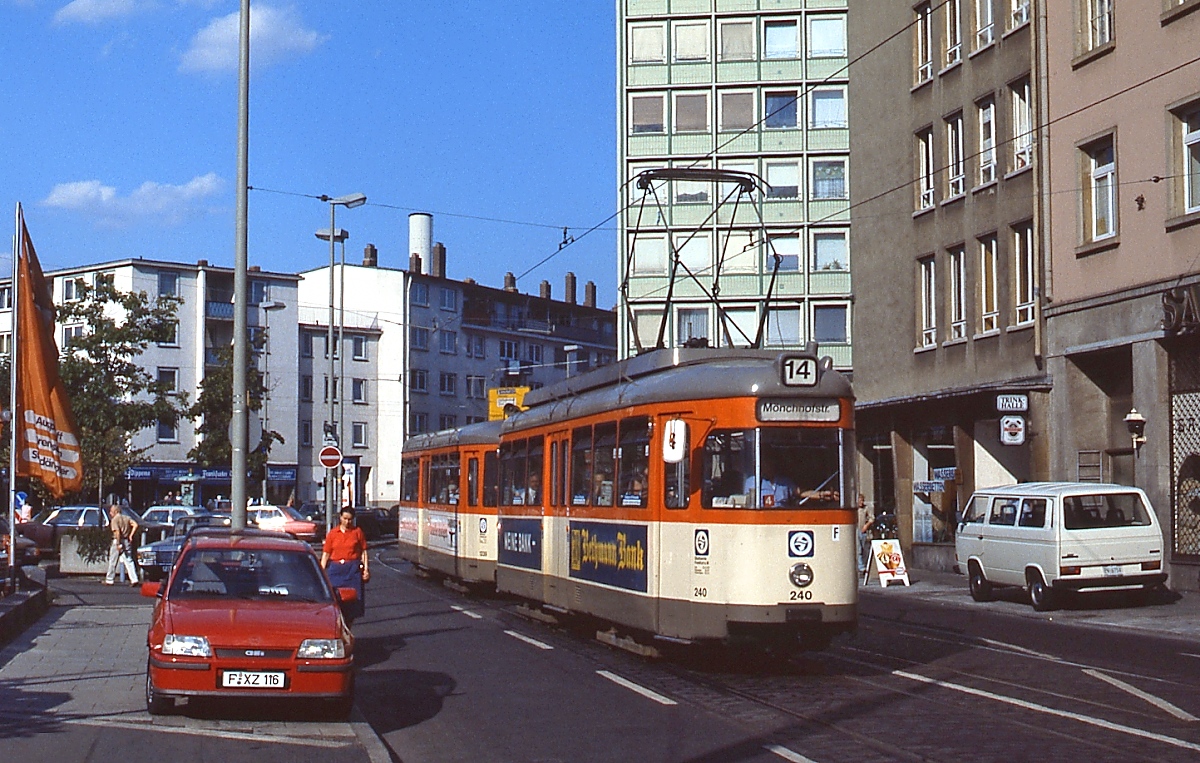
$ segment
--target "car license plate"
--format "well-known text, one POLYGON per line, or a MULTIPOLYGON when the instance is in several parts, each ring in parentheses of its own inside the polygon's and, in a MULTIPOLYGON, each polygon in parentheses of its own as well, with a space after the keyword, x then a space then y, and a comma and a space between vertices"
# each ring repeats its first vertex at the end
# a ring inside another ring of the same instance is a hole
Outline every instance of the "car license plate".
POLYGON ((1122 565, 1107 565, 1103 566, 1103 576, 1110 577, 1121 576, 1123 573, 1123 569, 1122 565))
POLYGON ((223 688, 257 688, 274 689, 285 688, 285 676, 284 672, 264 671, 224 671, 221 678, 223 688))

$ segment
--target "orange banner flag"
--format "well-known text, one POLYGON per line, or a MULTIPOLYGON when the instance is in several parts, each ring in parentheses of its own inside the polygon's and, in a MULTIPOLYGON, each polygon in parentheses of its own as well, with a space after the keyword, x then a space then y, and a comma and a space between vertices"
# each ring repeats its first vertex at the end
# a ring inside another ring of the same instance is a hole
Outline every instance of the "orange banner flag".
POLYGON ((83 482, 81 448, 69 401, 58 371, 58 350, 55 340, 55 310, 50 291, 22 216, 20 220, 19 254, 15 295, 18 319, 16 335, 16 369, 14 376, 17 394, 14 423, 17 429, 16 475, 40 479, 56 498, 81 489, 83 482))

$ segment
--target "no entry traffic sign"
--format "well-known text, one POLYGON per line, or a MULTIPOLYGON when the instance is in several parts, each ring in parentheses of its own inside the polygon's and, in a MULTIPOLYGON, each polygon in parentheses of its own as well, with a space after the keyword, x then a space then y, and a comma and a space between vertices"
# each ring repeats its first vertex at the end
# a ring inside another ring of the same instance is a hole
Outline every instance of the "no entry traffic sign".
POLYGON ((341 451, 337 446, 327 445, 322 448, 319 453, 319 463, 324 467, 330 469, 336 468, 342 463, 343 457, 341 451))

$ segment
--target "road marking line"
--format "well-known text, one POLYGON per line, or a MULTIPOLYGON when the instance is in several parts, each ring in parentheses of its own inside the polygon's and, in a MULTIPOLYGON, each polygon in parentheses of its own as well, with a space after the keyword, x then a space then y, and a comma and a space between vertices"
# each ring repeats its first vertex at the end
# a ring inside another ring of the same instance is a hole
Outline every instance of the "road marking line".
POLYGON ((907 679, 993 700, 1025 709, 1073 720, 1113 731, 1160 742, 1177 747, 1200 752, 1199 744, 1073 712, 1060 710, 1039 704, 962 685, 938 680, 896 669, 892 674, 907 679))
POLYGON ((1143 700, 1186 722, 1194 722, 1200 719, 1186 712, 1170 702, 1135 687, 1099 671, 1085 668, 1082 672, 1093 677, 1106 682, 1143 700))
POLYGON ((457 605, 450 605, 452 609, 465 615, 473 619, 482 619, 482 615, 471 611, 457 605))
POLYGON ((1060 658, 1016 645, 1000 641, 984 638, 978 639, 983 643, 1000 648, 1013 651, 1051 661, 1060 662, 1060 658))
POLYGON ((775 754, 780 757, 793 763, 816 763, 809 758, 780 745, 765 745, 764 749, 775 754))
POLYGON ((223 731, 211 728, 192 728, 179 726, 100 719, 77 718, 60 719, 67 724, 101 727, 106 727, 148 732, 213 737, 234 740, 288 744, 324 748, 338 748, 352 745, 358 740, 349 738, 342 740, 320 739, 316 738, 229 731, 223 731))
POLYGON ((617 675, 605 670, 598 670, 597 674, 617 684, 664 705, 675 705, 678 703, 671 699, 649 689, 641 686, 617 675))
POLYGON ((540 641, 512 630, 505 630, 504 633, 524 642, 544 650, 552 650, 553 646, 540 641))
POLYGON ((1200 654, 1188 653, 1181 653, 1182 655, 1183 656, 1195 658, 1200 658, 1200 654))

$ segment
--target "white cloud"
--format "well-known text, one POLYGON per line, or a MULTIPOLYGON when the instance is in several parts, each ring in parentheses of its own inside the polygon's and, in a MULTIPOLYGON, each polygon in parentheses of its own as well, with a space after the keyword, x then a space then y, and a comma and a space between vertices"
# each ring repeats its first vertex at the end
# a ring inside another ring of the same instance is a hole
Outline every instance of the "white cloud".
MULTIPOLYGON (((290 57, 310 53, 327 38, 310 29, 305 28, 302 21, 292 9, 281 9, 263 5, 254 5, 251 9, 251 61, 256 66, 275 63, 290 57)), ((193 37, 189 49, 182 55, 180 71, 191 72, 237 70, 239 58, 239 13, 234 13, 215 19, 193 37)))
POLYGON ((54 17, 54 21, 61 24, 70 23, 80 23, 95 24, 114 19, 129 16, 144 9, 151 7, 152 3, 141 0, 74 0, 58 10, 54 17))
POLYGON ((181 185, 166 184, 147 181, 127 196, 119 196, 114 187, 105 185, 98 180, 76 181, 56 185, 41 203, 45 206, 76 212, 106 227, 123 227, 144 223, 175 226, 204 211, 206 200, 220 192, 222 183, 216 173, 208 173, 181 185))

